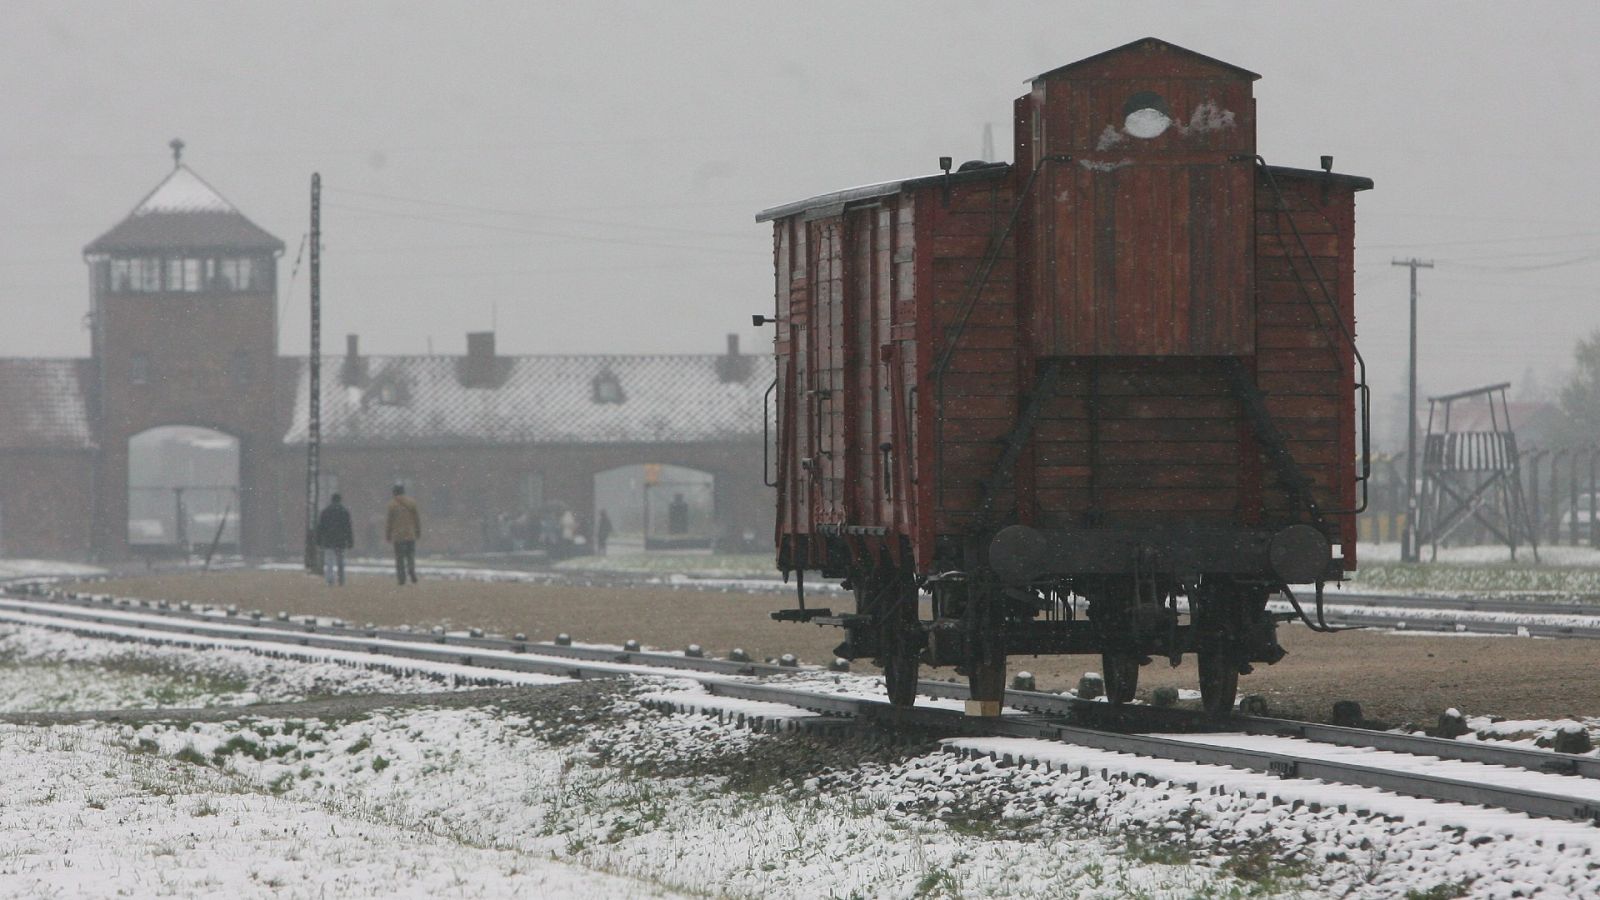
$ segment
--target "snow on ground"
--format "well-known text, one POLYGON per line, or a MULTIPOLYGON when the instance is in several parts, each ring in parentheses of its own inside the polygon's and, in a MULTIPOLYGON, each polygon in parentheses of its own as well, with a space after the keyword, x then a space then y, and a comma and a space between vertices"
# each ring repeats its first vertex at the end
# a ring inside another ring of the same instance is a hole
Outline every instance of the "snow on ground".
MULTIPOLYGON (((1337 595, 1329 594, 1323 608, 1330 615, 1357 617, 1376 617, 1421 623, 1474 623, 1566 628, 1593 633, 1600 628, 1600 620, 1593 614, 1557 615, 1514 612, 1419 608, 1415 607, 1387 607, 1375 605, 1342 605, 1337 603, 1337 595)), ((1293 607, 1288 601, 1275 599, 1268 602, 1268 610, 1272 612, 1293 612, 1293 607)), ((1301 606, 1314 618, 1314 601, 1300 596, 1301 606)))
POLYGON ((351 801, 342 808, 304 799, 275 796, 232 774, 154 754, 130 751, 122 739, 102 726, 31 728, 0 725, 0 767, 7 788, 0 823, 0 893, 6 896, 427 897, 624 897, 668 895, 652 885, 589 871, 513 850, 481 847, 413 825, 391 822, 351 801))
POLYGON ((451 686, 436 677, 326 662, 292 660, 238 649, 99 640, 52 629, 0 622, 0 711, 10 712, 220 706, 268 702, 288 702, 329 694, 422 693, 438 691, 451 686))
POLYGON ((197 759, 262 790, 336 810, 360 806, 380 821, 430 829, 468 844, 555 858, 690 891, 716 889, 734 896, 934 896, 1163 897, 1270 895, 1385 897, 1470 883, 1474 896, 1583 896, 1600 890, 1592 845, 1600 844, 1600 832, 1569 822, 1533 827, 1524 816, 1406 800, 1372 791, 1142 759, 1039 742, 961 739, 948 746, 1017 753, 1038 744, 1063 756, 1057 769, 969 759, 941 750, 818 771, 794 785, 772 770, 753 788, 747 759, 760 760, 789 737, 756 733, 704 717, 648 713, 625 697, 570 745, 542 740, 558 723, 478 710, 422 710, 381 714, 351 724, 268 721, 122 728, 117 737, 165 756, 197 759), (1215 793, 1188 790, 1186 782, 1264 780, 1277 795, 1301 789, 1327 805, 1317 810, 1274 804, 1220 783, 1215 793), (1357 809, 1402 813, 1416 818, 1395 822, 1357 809))
POLYGON ((0 581, 23 578, 72 577, 92 577, 105 574, 105 569, 99 567, 63 561, 22 559, 0 559, 0 581))
POLYGON ((1600 757, 1600 717, 1586 717, 1575 719, 1508 720, 1500 717, 1482 716, 1468 716, 1465 721, 1470 732, 1455 739, 1459 741, 1473 741, 1532 750, 1552 750, 1558 732, 1576 729, 1586 732, 1595 748, 1581 755, 1600 757))
MULTIPOLYGON (((1440 547, 1435 561, 1430 547, 1423 550, 1423 564, 1436 561, 1440 563, 1469 564, 1515 563, 1534 566, 1531 551, 1525 546, 1519 548, 1517 559, 1513 561, 1508 548, 1503 545, 1474 545, 1455 547, 1440 547)), ((1541 564, 1549 566, 1571 566, 1600 567, 1600 549, 1578 546, 1555 546, 1541 545, 1538 549, 1541 564)), ((1401 558, 1401 548, 1398 542, 1358 544, 1358 560, 1377 562, 1398 562, 1401 558)))
MULTIPOLYGON (((646 710, 643 700, 776 717, 783 711, 711 698, 682 676, 642 679, 629 686, 566 685, 527 693, 532 708, 394 709, 340 721, 253 717, 222 723, 0 727, 0 776, 19 787, 0 806, 1 894, 60 892, 288 895, 638 896, 658 885, 685 892, 751 896, 1223 897, 1253 895, 1388 897, 1439 889, 1439 896, 1593 896, 1600 892, 1600 830, 1572 823, 1535 822, 1522 815, 1416 801, 1379 792, 1031 741, 965 738, 922 750, 880 741, 842 747, 838 737, 756 733, 727 721, 646 710), (963 758, 953 749, 1049 759, 1050 768, 963 758), (1275 805, 1262 793, 1321 806, 1275 805)), ((240 656, 285 670, 302 667, 322 674, 278 676, 293 686, 357 673, 348 666, 256 657, 212 643, 206 650, 105 642, 10 626, 0 642, 37 647, 33 659, 96 661, 114 652, 189 654, 182 666, 240 656)), ((788 679, 841 693, 879 695, 877 680, 847 673, 799 672, 788 679)))
MULTIPOLYGON (((970 896, 1177 897, 1246 888, 1247 884, 1217 867, 1116 854, 1120 834, 1062 838, 1037 835, 1023 841, 978 821, 957 826, 893 807, 889 797, 865 798, 840 790, 727 790, 725 776, 672 772, 717 768, 705 762, 741 756, 779 739, 701 717, 648 715, 624 700, 624 717, 568 748, 540 741, 541 722, 474 711, 424 710, 297 732, 293 752, 256 761, 249 752, 222 753, 223 769, 259 786, 277 784, 285 796, 338 808, 358 802, 386 821, 424 824, 471 844, 554 855, 562 860, 684 889, 748 897, 966 895, 970 896)), ((122 731, 125 740, 153 745, 161 755, 215 758, 216 750, 257 744, 277 753, 278 723, 200 725, 184 730, 155 726, 122 731)))

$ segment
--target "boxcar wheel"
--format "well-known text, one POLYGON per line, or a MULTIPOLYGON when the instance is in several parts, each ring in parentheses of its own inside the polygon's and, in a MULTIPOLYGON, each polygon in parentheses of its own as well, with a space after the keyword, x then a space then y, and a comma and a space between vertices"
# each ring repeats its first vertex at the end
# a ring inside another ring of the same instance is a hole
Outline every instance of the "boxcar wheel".
POLYGON ((1202 650, 1197 654, 1202 705, 1209 717, 1222 718, 1232 714, 1238 689, 1239 665, 1235 654, 1225 650, 1202 650))
POLYGON ((902 637, 887 639, 884 651, 883 668, 886 689, 891 706, 908 707, 914 705, 917 691, 919 665, 918 650, 902 637))
POLYGON ((917 629, 918 589, 908 580, 891 575, 888 580, 875 586, 877 601, 871 611, 878 621, 879 651, 889 701, 893 706, 906 707, 914 705, 917 692, 919 661, 921 650, 920 633, 917 629))
POLYGON ((1140 666, 1140 658, 1134 655, 1107 651, 1102 653, 1102 666, 1105 691, 1108 702, 1115 704, 1123 704, 1133 700, 1137 690, 1140 666))

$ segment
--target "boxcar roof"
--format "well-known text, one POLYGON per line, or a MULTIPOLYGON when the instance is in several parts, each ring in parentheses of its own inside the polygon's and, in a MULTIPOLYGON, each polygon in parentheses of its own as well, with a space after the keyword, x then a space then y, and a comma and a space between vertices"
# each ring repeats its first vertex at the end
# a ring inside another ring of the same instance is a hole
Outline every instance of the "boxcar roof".
POLYGON ((1333 183, 1353 191, 1371 190, 1374 186, 1372 179, 1360 176, 1306 169, 1268 165, 1267 169, 1273 176, 1281 178, 1320 180, 1329 179, 1333 183))
MULTIPOLYGON (((947 176, 942 173, 865 185, 820 195, 763 210, 756 215, 756 222, 766 222, 821 208, 839 207, 895 194, 905 190, 930 184, 942 183, 947 176)), ((1012 167, 1009 163, 997 162, 961 171, 952 171, 948 177, 952 183, 963 183, 1001 177, 1009 173, 1012 167)))
POLYGON ((1176 51, 1181 55, 1217 66, 1254 80, 1262 78, 1259 74, 1247 69, 1154 37, 1145 37, 1041 73, 1029 81, 1034 82, 1129 51, 1137 47, 1153 44, 1176 51))

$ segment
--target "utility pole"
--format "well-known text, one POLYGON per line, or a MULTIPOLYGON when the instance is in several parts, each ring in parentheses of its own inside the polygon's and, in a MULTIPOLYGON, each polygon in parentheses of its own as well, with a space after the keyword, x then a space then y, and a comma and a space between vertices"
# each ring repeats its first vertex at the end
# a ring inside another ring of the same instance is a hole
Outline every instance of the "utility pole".
POLYGON ((1402 560, 1415 563, 1420 557, 1420 549, 1417 542, 1418 502, 1416 489, 1417 381, 1417 269, 1422 268, 1434 268, 1432 260, 1426 262, 1413 258, 1408 260, 1394 260, 1391 265, 1408 267, 1410 271, 1410 322, 1407 427, 1407 442, 1406 527, 1402 537, 1402 560))
POLYGON ((309 278, 310 312, 309 401, 308 408, 305 565, 308 572, 315 572, 319 567, 319 550, 316 540, 315 525, 318 513, 320 480, 320 386, 321 376, 320 341, 320 204, 321 182, 319 173, 314 173, 311 181, 310 220, 310 269, 309 278))

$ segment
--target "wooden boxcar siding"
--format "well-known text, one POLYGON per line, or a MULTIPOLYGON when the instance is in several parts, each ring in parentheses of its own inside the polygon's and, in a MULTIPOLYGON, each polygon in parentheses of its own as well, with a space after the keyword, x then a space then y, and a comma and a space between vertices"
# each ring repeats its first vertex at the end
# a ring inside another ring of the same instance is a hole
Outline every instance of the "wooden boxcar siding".
POLYGON ((1067 368, 1054 396, 1045 405, 1035 433, 1033 470, 1035 515, 1040 524, 1055 527, 1081 527, 1096 522, 1107 525, 1149 525, 1178 520, 1252 521, 1249 500, 1258 495, 1258 473, 1240 460, 1249 435, 1219 358, 1078 357, 1066 360, 1067 368))
POLYGON ((1253 101, 1248 80, 1236 74, 1217 75, 1212 67, 1158 58, 1141 67, 1132 59, 1107 69, 1047 81, 1029 97, 1038 125, 1032 143, 1033 161, 1048 155, 1070 155, 1070 163, 1046 163, 1033 197, 1037 262, 1032 325, 1041 356, 1246 355, 1253 352, 1254 326, 1251 290, 1252 174, 1249 159, 1255 152, 1253 101), (1139 91, 1154 91, 1168 103, 1175 124, 1151 140, 1122 134, 1123 104, 1139 91))
MULTIPOLYGON (((1257 380, 1298 464, 1316 483, 1315 495, 1325 510, 1350 509, 1355 505, 1356 426, 1354 403, 1354 353, 1333 317, 1340 316, 1350 334, 1354 335, 1353 245, 1354 193, 1339 188, 1325 192, 1320 181, 1277 177, 1286 209, 1264 178, 1257 188, 1258 322, 1257 380), (1314 276, 1322 277, 1338 309, 1327 305, 1314 276)), ((1347 514, 1333 518, 1348 569, 1355 565, 1355 516, 1347 514)), ((1268 514, 1287 515, 1283 491, 1267 492, 1268 514)))
MULTIPOLYGON (((1001 442, 1017 420, 1020 380, 1033 362, 1023 353, 1017 286, 1015 235, 1008 237, 980 290, 943 378, 920 389, 928 401, 922 413, 930 433, 925 459, 934 460, 932 511, 919 542, 919 563, 930 562, 932 535, 960 532, 982 502, 981 483, 991 475, 1003 448, 1001 442)), ((1014 209, 1014 183, 1009 177, 953 187, 947 199, 941 187, 927 187, 917 194, 919 218, 918 250, 929 247, 923 275, 928 287, 923 303, 926 319, 924 372, 930 372, 944 351, 972 294, 984 259, 1014 209)), ((1015 505, 1015 487, 996 495, 996 509, 1001 521, 1009 520, 1015 505)))
MULTIPOLYGON (((808 220, 799 215, 779 222, 775 226, 780 328, 777 350, 780 374, 776 473, 779 483, 777 527, 780 547, 788 544, 786 535, 809 535, 825 524, 881 526, 906 534, 915 518, 916 432, 912 412, 916 405, 917 370, 915 213, 911 199, 893 195, 871 205, 808 220)), ((810 563, 821 564, 813 545, 810 563)))

